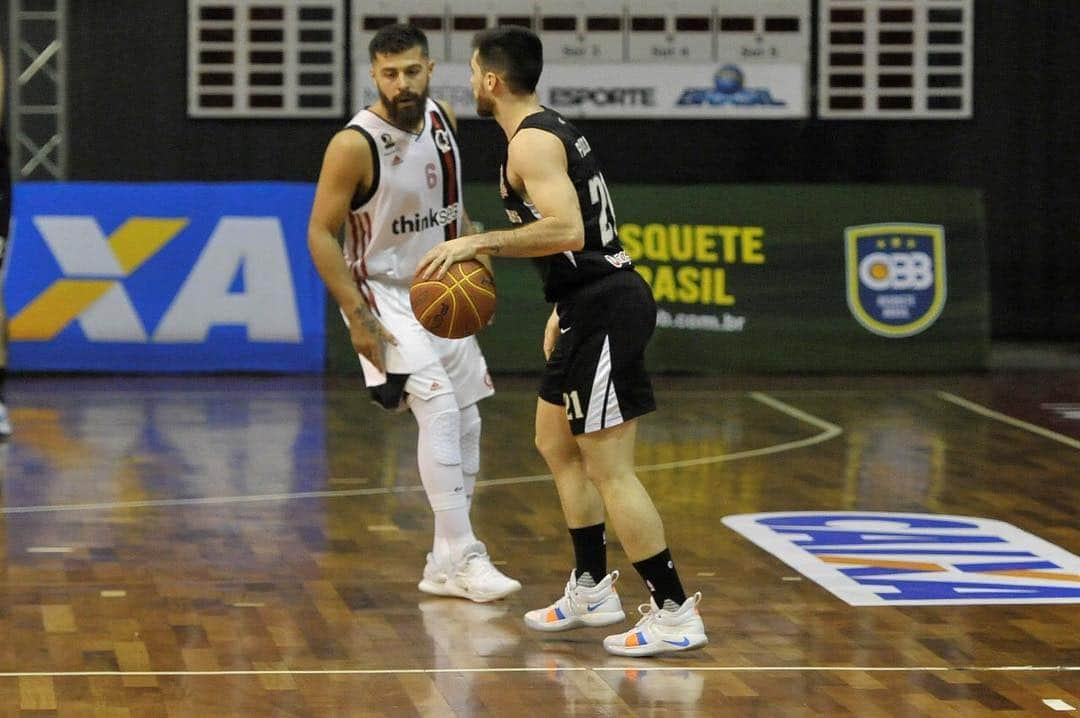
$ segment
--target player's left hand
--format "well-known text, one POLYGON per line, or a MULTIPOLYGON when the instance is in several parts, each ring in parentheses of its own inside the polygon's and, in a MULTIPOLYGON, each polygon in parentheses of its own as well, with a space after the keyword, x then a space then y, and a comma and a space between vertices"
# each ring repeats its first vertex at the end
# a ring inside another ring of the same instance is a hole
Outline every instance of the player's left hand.
POLYGON ((554 308, 546 323, 542 345, 543 352, 545 360, 549 360, 560 335, 560 329, 557 311, 554 308))
POLYGON ((420 279, 441 279, 455 262, 476 258, 476 250, 469 237, 461 237, 453 240, 445 241, 428 251, 419 262, 416 274, 420 279))

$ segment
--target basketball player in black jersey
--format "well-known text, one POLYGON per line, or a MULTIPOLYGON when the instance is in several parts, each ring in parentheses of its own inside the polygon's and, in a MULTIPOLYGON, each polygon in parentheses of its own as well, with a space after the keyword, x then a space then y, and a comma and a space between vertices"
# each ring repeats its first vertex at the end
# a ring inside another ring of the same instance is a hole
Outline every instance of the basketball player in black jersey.
POLYGON ((661 518, 633 469, 637 417, 656 409, 644 361, 645 348, 655 327, 656 309, 649 287, 633 269, 619 242, 613 204, 595 156, 586 138, 559 114, 540 105, 535 90, 542 67, 542 46, 534 32, 516 27, 500 27, 477 34, 471 61, 473 90, 480 116, 493 116, 508 137, 507 156, 500 173, 500 189, 513 229, 468 236, 443 243, 425 254, 417 274, 441 277, 452 263, 480 255, 535 258, 542 272, 545 298, 556 305, 544 332, 543 349, 547 358, 536 412, 536 442, 554 477, 575 550, 576 565, 562 597, 550 606, 526 613, 525 623, 536 630, 554 631, 616 623, 626 618, 613 585, 619 572, 607 572, 604 532, 605 510, 629 557, 651 591, 651 607, 632 630, 605 638, 604 648, 619 655, 644 656, 696 648, 708 642, 696 607, 701 593, 686 597, 668 550, 661 518))

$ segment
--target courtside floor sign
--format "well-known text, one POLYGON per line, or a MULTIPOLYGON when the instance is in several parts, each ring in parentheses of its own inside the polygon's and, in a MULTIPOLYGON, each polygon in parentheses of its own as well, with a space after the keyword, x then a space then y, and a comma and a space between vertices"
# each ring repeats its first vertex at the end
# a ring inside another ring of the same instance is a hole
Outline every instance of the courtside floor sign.
POLYGON ((722 518, 726 525, 853 606, 1080 603, 1080 557, 1003 521, 961 516, 871 512, 814 512, 747 513, 722 518))

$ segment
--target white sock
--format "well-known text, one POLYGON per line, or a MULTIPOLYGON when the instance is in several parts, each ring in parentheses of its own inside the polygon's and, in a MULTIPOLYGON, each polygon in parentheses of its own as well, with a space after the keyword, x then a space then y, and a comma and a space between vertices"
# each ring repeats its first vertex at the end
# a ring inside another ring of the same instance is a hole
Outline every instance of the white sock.
POLYGON ((468 511, 468 507, 438 511, 434 512, 435 520, 435 532, 432 551, 437 561, 444 565, 456 562, 463 557, 466 549, 479 541, 472 532, 468 511))

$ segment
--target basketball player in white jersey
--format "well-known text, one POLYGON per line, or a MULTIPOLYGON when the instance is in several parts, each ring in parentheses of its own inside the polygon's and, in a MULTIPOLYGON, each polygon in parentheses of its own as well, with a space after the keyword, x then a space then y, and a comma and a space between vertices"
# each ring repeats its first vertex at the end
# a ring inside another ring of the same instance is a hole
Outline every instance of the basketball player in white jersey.
POLYGON ((380 100, 355 115, 331 140, 325 154, 309 223, 308 246, 318 271, 341 309, 374 400, 388 410, 410 409, 418 425, 417 455, 420 477, 435 518, 434 543, 418 587, 426 593, 467 598, 479 602, 500 599, 520 589, 520 583, 503 575, 493 566, 485 547, 473 533, 468 512, 478 469, 481 421, 476 402, 494 393, 485 360, 475 339, 444 340, 425 331, 411 312, 409 290, 419 259, 433 246, 461 235, 467 226, 461 194, 460 160, 452 119, 446 107, 428 98, 428 83, 435 63, 429 59, 426 36, 418 29, 404 24, 383 27, 370 42, 371 72, 380 100), (336 238, 345 225, 344 256, 336 238))

